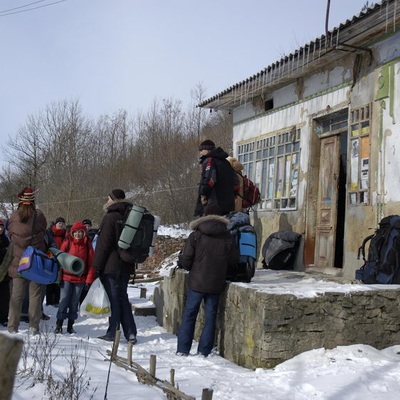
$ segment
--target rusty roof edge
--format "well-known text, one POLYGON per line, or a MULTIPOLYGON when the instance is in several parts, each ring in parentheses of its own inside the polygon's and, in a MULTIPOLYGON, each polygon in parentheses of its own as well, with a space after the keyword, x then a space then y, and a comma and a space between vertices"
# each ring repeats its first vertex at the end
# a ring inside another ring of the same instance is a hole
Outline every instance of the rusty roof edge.
MULTIPOLYGON (((239 88, 265 74, 270 72, 272 70, 278 68, 294 58, 298 57, 309 48, 315 46, 318 42, 319 50, 326 41, 326 34, 324 34, 309 42, 298 49, 267 66, 255 74, 233 85, 213 96, 205 100, 195 107, 203 107, 217 100, 231 92, 235 89, 239 88)), ((381 3, 373 4, 364 11, 362 10, 351 18, 346 20, 344 23, 340 23, 338 27, 333 28, 327 33, 332 37, 340 31, 343 33, 343 31, 367 16, 374 13, 379 9, 388 4, 398 0, 383 0, 381 3)))

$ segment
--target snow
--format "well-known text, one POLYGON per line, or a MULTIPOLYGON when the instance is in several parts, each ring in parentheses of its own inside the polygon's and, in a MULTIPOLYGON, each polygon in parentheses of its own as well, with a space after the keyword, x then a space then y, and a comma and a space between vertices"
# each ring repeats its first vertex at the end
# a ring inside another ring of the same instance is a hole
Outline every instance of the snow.
MULTIPOLYGON (((195 355, 196 343, 192 346, 192 354, 188 357, 176 357, 176 336, 167 332, 157 324, 155 317, 135 316, 138 332, 138 342, 133 348, 133 361, 149 371, 150 355, 156 355, 156 375, 158 379, 170 381, 170 370, 175 369, 175 382, 183 392, 199 400, 204 388, 213 389, 213 399, 222 400, 262 399, 287 400, 325 399, 329 400, 374 399, 400 399, 400 344, 379 351, 369 345, 359 344, 328 349, 320 348, 305 352, 271 369, 261 369, 251 370, 237 366, 214 352, 207 358, 195 355)), ((19 366, 20 371, 25 363, 33 363, 37 356, 37 348, 42 348, 55 340, 52 361, 37 368, 51 368, 56 381, 68 375, 73 354, 79 359, 79 370, 85 380, 91 384, 78 399, 127 399, 155 400, 167 398, 161 389, 139 383, 135 374, 108 362, 107 350, 111 350, 112 344, 96 338, 106 332, 107 319, 79 317, 75 325, 76 334, 53 335, 57 308, 45 305, 45 312, 51 316, 50 320, 41 322, 41 336, 28 336, 27 324, 21 322, 20 333, 12 336, 21 338, 26 342, 19 366)), ((259 290, 294 294, 298 296, 315 296, 326 291, 350 292, 359 289, 361 285, 342 285, 294 274, 290 280, 283 274, 264 270, 259 272, 251 284, 259 290)), ((44 383, 33 384, 33 372, 23 379, 20 373, 16 379, 13 400, 51 398, 44 383)), ((129 296, 134 307, 152 306, 151 297, 158 282, 129 284, 129 296), (141 287, 147 289, 146 298, 140 298, 141 287)), ((175 265, 176 253, 163 262, 162 270, 165 275, 175 265)), ((169 235, 188 235, 186 230, 161 228, 159 234, 169 231, 169 235)), ((117 355, 127 357, 127 344, 122 335, 117 355)), ((2 326, 0 333, 11 336, 2 326)), ((377 285, 371 285, 366 289, 375 290, 377 285)))

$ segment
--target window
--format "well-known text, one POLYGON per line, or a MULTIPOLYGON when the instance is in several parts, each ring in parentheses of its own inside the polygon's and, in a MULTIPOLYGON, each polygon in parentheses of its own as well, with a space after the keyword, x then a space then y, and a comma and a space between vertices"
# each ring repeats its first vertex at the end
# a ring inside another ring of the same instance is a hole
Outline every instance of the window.
POLYGON ((262 201, 259 207, 263 209, 297 209, 297 203, 298 182, 299 164, 300 140, 300 129, 293 128, 292 130, 269 136, 250 143, 245 144, 238 146, 238 158, 244 167, 244 172, 259 188, 261 192, 262 201))
POLYGON ((350 162, 349 197, 349 202, 351 205, 364 204, 369 204, 369 184, 370 180, 369 176, 370 144, 371 105, 368 105, 352 110, 350 116, 350 162))

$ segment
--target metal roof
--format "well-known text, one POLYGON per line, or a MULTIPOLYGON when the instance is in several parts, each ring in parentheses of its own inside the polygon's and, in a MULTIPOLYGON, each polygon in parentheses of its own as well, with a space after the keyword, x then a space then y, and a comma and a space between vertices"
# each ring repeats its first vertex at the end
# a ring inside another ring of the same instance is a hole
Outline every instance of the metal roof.
POLYGON ((380 3, 373 5, 323 35, 308 43, 255 74, 208 99, 199 104, 198 107, 226 110, 230 111, 252 100, 258 96, 262 98, 270 92, 320 67, 338 60, 338 51, 354 52, 371 51, 366 45, 380 35, 395 32, 400 17, 400 0, 384 0, 380 3))

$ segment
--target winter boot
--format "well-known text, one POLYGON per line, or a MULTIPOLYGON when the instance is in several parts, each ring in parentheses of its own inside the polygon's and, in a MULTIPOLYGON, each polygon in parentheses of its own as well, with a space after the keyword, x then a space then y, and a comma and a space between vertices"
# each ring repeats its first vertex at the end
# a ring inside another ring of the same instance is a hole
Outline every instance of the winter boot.
POLYGON ((75 321, 70 319, 68 321, 67 331, 69 334, 73 334, 77 332, 73 329, 73 325, 75 321))
POLYGON ((62 328, 63 320, 61 320, 57 319, 55 331, 55 334, 62 334, 62 328))

